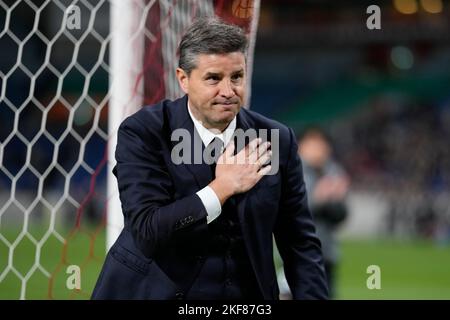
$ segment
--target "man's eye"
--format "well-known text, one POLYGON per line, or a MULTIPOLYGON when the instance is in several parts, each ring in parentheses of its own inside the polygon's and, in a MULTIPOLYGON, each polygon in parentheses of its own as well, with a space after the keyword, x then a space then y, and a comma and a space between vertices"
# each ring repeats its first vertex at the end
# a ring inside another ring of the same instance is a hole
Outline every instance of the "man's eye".
POLYGON ((219 77, 215 76, 209 76, 211 77, 207 77, 206 80, 209 81, 219 81, 220 80, 219 77))
POLYGON ((232 80, 239 80, 243 77, 241 76, 243 75, 240 74, 232 76, 232 80))

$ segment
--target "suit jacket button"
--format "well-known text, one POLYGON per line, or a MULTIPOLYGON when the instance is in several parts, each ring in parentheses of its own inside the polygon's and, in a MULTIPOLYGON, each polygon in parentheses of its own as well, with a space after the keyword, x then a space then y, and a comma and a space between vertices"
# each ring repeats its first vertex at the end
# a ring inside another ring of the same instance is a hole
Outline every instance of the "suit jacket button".
POLYGON ((184 298, 184 294, 181 292, 177 292, 175 296, 177 300, 182 300, 184 298))

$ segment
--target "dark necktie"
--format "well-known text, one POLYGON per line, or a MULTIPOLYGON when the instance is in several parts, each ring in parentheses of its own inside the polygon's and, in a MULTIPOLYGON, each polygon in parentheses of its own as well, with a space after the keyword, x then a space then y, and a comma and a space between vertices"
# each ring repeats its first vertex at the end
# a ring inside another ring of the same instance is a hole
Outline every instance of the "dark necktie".
POLYGON ((218 159, 219 158, 224 145, 223 141, 220 138, 216 137, 210 143, 207 147, 207 154, 210 154, 214 161, 210 165, 212 177, 214 180, 215 176, 215 173, 216 163, 218 159))

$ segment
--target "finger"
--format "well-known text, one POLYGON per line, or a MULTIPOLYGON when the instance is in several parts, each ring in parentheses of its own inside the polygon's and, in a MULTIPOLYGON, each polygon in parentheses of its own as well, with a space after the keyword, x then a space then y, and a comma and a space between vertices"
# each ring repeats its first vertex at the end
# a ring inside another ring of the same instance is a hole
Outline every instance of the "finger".
POLYGON ((249 156, 249 159, 250 163, 253 163, 258 159, 264 154, 265 154, 270 146, 270 142, 265 142, 261 144, 260 144, 256 150, 249 156))
POLYGON ((262 141, 262 139, 261 138, 257 138, 248 143, 247 148, 246 148, 248 152, 247 155, 249 156, 255 151, 262 141))
POLYGON ((261 155, 263 154, 270 148, 271 144, 269 141, 267 141, 263 143, 259 146, 258 150, 258 154, 261 155))
POLYGON ((221 164, 228 163, 229 161, 233 156, 235 147, 233 139, 226 145, 224 152, 221 154, 217 161, 217 164, 221 164))
POLYGON ((261 168, 262 169, 258 171, 257 174, 261 176, 261 177, 267 174, 271 169, 271 165, 268 165, 268 166, 261 168))
MULTIPOLYGON (((237 155, 237 159, 239 164, 246 164, 250 163, 248 160, 249 157, 257 147, 260 143, 263 140, 259 138, 256 138, 247 144, 237 155)), ((256 159, 253 160, 253 161, 254 162, 256 159)))
POLYGON ((269 150, 267 151, 259 157, 259 159, 257 160, 260 165, 261 166, 262 166, 266 164, 270 161, 272 155, 272 151, 269 150))

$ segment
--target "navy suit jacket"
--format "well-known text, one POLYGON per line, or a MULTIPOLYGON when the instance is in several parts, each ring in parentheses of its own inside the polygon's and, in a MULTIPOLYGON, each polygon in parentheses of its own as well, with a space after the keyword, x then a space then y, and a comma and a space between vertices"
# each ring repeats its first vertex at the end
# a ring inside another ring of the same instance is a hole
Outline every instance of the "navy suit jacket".
MULTIPOLYGON (((206 164, 174 164, 171 160, 172 147, 179 142, 170 140, 174 129, 185 128, 196 141, 202 143, 187 110, 187 96, 174 101, 165 100, 155 105, 146 107, 124 120, 119 129, 116 153, 117 164, 113 171, 117 178, 125 224, 123 231, 108 253, 93 293, 92 299, 170 299, 181 298, 193 282, 201 267, 202 257, 208 254, 206 210, 196 192, 209 184, 212 178, 210 167, 206 164)), ((307 203, 307 196, 295 137, 292 130, 281 124, 249 110, 242 108, 237 116, 237 129, 279 129, 279 170, 277 174, 264 176, 254 187, 247 192, 236 196, 237 212, 249 258, 264 299, 278 299, 279 291, 273 257, 273 234, 284 262, 285 274, 295 299, 322 299, 328 296, 320 244, 307 203)))

